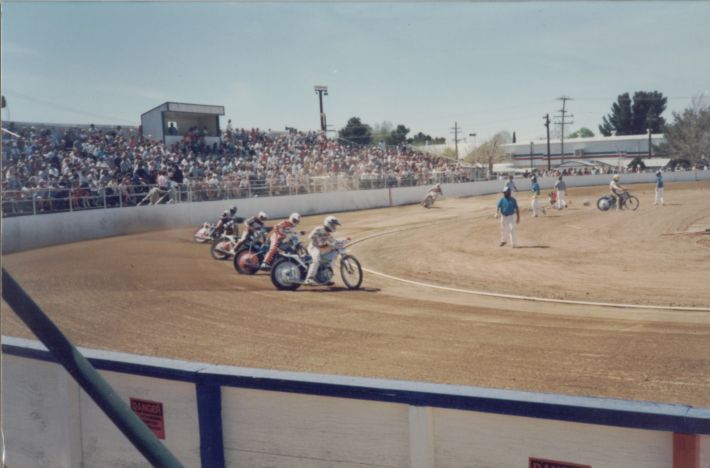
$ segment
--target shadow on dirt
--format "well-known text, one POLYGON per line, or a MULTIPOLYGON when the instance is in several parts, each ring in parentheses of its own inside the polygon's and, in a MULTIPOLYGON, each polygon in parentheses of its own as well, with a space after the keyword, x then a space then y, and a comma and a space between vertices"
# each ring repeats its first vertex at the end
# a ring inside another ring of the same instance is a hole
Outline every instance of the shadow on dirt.
POLYGON ((379 288, 367 288, 365 287, 353 290, 351 290, 345 287, 335 286, 333 287, 317 286, 312 288, 309 287, 299 288, 298 292, 324 293, 335 292, 363 293, 376 293, 382 290, 379 288))
POLYGON ((519 249, 547 249, 551 247, 547 245, 530 245, 528 246, 517 246, 514 248, 519 249))

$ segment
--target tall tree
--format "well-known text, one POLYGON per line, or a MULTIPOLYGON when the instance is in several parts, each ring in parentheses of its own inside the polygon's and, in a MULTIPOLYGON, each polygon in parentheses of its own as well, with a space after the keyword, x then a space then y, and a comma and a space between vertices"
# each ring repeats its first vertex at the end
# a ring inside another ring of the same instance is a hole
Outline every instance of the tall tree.
POLYGON ((673 113, 673 122, 666 125, 664 132, 666 143, 659 148, 661 152, 665 153, 674 160, 685 160, 693 164, 707 164, 707 158, 710 158, 710 100, 701 96, 696 96, 691 100, 691 105, 681 113, 673 113))
POLYGON ((501 161, 505 158, 505 152, 501 147, 502 144, 509 143, 512 141, 511 135, 506 131, 501 131, 485 142, 477 147, 465 157, 465 161, 472 162, 476 162, 482 164, 487 164, 489 169, 489 173, 492 173, 492 167, 494 162, 501 161))
POLYGON ((649 127, 655 133, 662 132, 665 124, 662 114, 665 110, 667 102, 667 98, 657 91, 648 92, 644 91, 636 91, 632 99, 627 92, 618 96, 616 103, 612 103, 611 114, 602 118, 602 123, 599 127, 600 132, 606 136, 610 136, 614 132, 618 135, 625 135, 646 134, 649 127))
POLYGON ((410 130, 400 123, 390 134, 389 139, 388 137, 387 143, 391 145, 397 145, 401 143, 406 141, 406 136, 410 130))
POLYGON ((571 139, 576 138, 586 138, 593 137, 595 136, 593 132, 589 129, 585 127, 583 127, 578 130, 567 136, 567 138, 571 139))
POLYGON ((424 133, 420 131, 411 138, 408 138, 407 141, 410 144, 414 145, 437 144, 441 144, 445 143, 445 138, 439 137, 434 138, 429 135, 424 133))
POLYGON ((369 125, 362 123, 361 119, 357 117, 351 117, 348 121, 345 127, 340 130, 339 133, 340 138, 359 144, 366 145, 371 143, 371 138, 372 130, 369 125))

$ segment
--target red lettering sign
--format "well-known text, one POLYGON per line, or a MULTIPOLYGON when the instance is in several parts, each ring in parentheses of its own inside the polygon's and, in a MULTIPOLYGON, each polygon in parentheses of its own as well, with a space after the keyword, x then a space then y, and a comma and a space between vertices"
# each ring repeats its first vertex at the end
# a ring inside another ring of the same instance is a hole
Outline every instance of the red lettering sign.
POLYGON ((163 411, 163 403, 133 398, 130 398, 130 404, 131 408, 134 412, 159 439, 165 439, 165 431, 163 411))
POLYGON ((558 461, 537 458, 529 457, 529 468, 592 468, 591 465, 582 465, 574 463, 558 461))

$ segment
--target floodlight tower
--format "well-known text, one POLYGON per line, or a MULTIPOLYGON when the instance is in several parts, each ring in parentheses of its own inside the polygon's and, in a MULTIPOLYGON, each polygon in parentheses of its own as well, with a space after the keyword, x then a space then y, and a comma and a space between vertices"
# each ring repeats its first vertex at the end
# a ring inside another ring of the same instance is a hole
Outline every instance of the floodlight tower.
POLYGON ((327 86, 319 85, 315 85, 314 88, 316 93, 319 97, 320 111, 320 115, 321 129, 325 134, 326 130, 326 118, 323 107, 323 95, 328 95, 328 90, 327 86))

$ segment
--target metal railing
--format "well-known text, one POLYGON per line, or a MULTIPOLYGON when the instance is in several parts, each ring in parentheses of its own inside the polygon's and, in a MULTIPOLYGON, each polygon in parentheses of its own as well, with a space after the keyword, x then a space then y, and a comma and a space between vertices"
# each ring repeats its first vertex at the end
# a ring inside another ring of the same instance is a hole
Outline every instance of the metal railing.
POLYGON ((352 177, 343 174, 326 176, 311 176, 304 180, 296 181, 284 184, 262 181, 247 184, 238 182, 222 182, 218 184, 211 184, 207 182, 177 184, 172 182, 170 187, 161 189, 156 185, 139 185, 108 187, 38 188, 15 190, 3 190, 2 195, 2 216, 5 217, 137 206, 207 201, 272 196, 295 195, 299 194, 431 185, 437 183, 469 182, 473 180, 465 176, 441 172, 433 172, 425 177, 415 176, 407 177, 373 176, 352 177))

